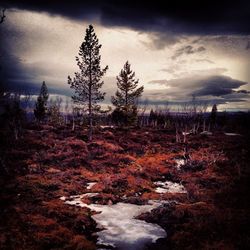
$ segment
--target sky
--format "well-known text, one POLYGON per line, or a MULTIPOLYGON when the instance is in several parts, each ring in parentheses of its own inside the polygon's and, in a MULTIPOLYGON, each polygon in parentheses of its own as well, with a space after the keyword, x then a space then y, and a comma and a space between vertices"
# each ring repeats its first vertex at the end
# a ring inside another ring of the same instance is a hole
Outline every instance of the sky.
POLYGON ((131 67, 135 72, 140 84, 144 86, 144 92, 141 100, 157 107, 166 103, 174 105, 192 100, 193 96, 197 100, 211 104, 217 103, 220 110, 241 110, 245 111, 250 109, 250 7, 248 2, 240 0, 235 2, 207 0, 201 2, 189 1, 182 3, 178 1, 166 3, 167 1, 114 1, 86 1, 79 3, 73 0, 69 1, 39 1, 2 1, 0 8, 6 8, 4 23, 0 24, 1 42, 0 46, 1 84, 14 91, 24 91, 37 94, 43 80, 47 83, 50 93, 71 96, 71 91, 67 82, 67 76, 72 75, 78 70, 75 59, 78 54, 79 48, 84 39, 85 31, 89 24, 93 24, 96 33, 102 47, 100 51, 102 56, 101 63, 103 67, 108 65, 109 69, 105 75, 103 89, 106 93, 105 104, 110 103, 110 98, 116 91, 116 77, 127 60, 131 63, 131 67))

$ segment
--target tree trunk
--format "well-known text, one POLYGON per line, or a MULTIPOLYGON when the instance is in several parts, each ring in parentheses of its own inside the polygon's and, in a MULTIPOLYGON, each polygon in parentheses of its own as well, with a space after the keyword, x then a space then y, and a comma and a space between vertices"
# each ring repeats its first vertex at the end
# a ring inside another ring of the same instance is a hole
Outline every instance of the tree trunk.
POLYGON ((89 105, 88 109, 89 113, 89 126, 88 137, 89 141, 92 141, 92 133, 93 135, 92 126, 93 126, 92 121, 92 70, 91 66, 92 68, 91 59, 91 53, 90 55, 90 72, 89 81, 90 79, 89 86, 89 105))
POLYGON ((180 142, 180 138, 179 133, 177 126, 175 126, 176 128, 176 141, 177 143, 180 142))
POLYGON ((203 131, 206 131, 206 122, 204 117, 203 124, 203 131))
POLYGON ((126 109, 125 107, 126 116, 128 116, 129 112, 128 98, 128 89, 126 89, 125 94, 125 105, 126 109))
POLYGON ((92 141, 93 137, 92 139, 92 133, 93 135, 92 130, 92 125, 93 127, 92 120, 92 113, 91 102, 90 100, 89 109, 89 133, 88 137, 89 141, 92 141))
POLYGON ((74 114, 73 112, 73 116, 72 127, 72 131, 76 130, 75 129, 75 121, 74 114))
POLYGON ((15 128, 14 129, 15 140, 18 140, 18 130, 19 129, 15 128))

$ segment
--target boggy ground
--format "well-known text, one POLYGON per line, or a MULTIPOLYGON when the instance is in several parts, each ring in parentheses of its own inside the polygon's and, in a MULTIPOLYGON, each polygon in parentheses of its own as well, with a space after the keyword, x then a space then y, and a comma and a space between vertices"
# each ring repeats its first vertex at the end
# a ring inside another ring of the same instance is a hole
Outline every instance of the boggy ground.
POLYGON ((175 134, 167 130, 158 130, 149 128, 117 129, 108 128, 104 129, 96 129, 93 142, 87 142, 85 130, 78 128, 74 131, 66 127, 56 128, 46 125, 41 126, 29 125, 20 140, 11 144, 6 137, 1 143, 1 186, 0 197, 1 201, 0 240, 0 249, 96 249, 96 240, 95 233, 99 230, 95 222, 91 217, 92 212, 87 208, 66 205, 59 197, 80 194, 90 191, 86 188, 88 182, 96 182, 91 191, 99 193, 95 198, 85 198, 85 202, 95 202, 101 204, 109 204, 121 201, 138 204, 143 204, 152 199, 160 199, 173 201, 138 217, 141 219, 158 224, 167 231, 168 236, 147 247, 147 249, 249 249, 250 245, 249 230, 249 145, 247 136, 227 136, 220 132, 215 133, 211 136, 193 135, 188 136, 188 153, 191 160, 179 170, 176 167, 175 159, 184 156, 184 145, 175 141, 175 134), (188 194, 159 194, 155 192, 155 181, 168 180, 184 184, 188 194))

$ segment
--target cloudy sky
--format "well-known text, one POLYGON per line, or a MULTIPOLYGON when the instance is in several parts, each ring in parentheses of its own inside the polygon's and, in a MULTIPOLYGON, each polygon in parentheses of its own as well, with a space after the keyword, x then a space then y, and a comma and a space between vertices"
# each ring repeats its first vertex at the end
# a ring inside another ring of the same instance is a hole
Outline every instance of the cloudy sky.
POLYGON ((43 80, 45 81, 51 93, 70 95, 70 91, 67 81, 67 76, 73 74, 77 69, 75 57, 84 38, 86 29, 90 23, 94 25, 95 30, 101 44, 102 66, 108 65, 109 69, 104 79, 105 83, 102 89, 107 92, 105 103, 110 103, 110 96, 114 94, 116 87, 116 78, 127 59, 131 63, 131 67, 135 72, 140 84, 144 86, 145 90, 142 98, 153 105, 159 105, 167 102, 175 104, 192 100, 193 95, 198 100, 219 104, 220 110, 250 110, 250 22, 249 3, 239 0, 235 2, 207 0, 200 2, 188 1, 184 4, 179 1, 172 1, 166 5, 166 1, 120 1, 84 1, 80 4, 73 0, 69 1, 39 1, 2 1, 0 8, 7 8, 5 21, 0 26, 1 44, 0 48, 1 72, 2 84, 13 90, 37 93, 43 80))

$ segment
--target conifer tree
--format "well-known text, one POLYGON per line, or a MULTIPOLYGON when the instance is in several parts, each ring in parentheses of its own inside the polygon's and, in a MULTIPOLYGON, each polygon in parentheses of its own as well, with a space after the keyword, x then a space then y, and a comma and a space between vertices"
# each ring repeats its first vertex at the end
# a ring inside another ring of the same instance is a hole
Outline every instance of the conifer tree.
POLYGON ((217 114, 217 106, 218 105, 214 104, 211 111, 210 118, 211 126, 214 128, 216 126, 217 114))
POLYGON ((96 104, 104 99, 105 93, 101 92, 100 89, 104 82, 101 80, 108 68, 108 66, 101 70, 100 62, 101 58, 100 53, 100 49, 102 45, 99 42, 95 33, 92 25, 88 25, 90 26, 86 29, 86 34, 83 42, 80 47, 79 53, 79 57, 76 57, 77 64, 80 70, 80 71, 75 73, 73 80, 69 75, 68 78, 68 83, 72 89, 74 89, 75 93, 72 97, 73 101, 77 104, 82 105, 87 105, 88 118, 89 122, 89 133, 88 137, 91 142, 92 138, 92 133, 93 113, 100 111, 100 106, 96 104))
POLYGON ((138 86, 138 82, 140 81, 135 79, 135 74, 136 73, 131 70, 129 62, 127 61, 124 66, 119 75, 116 79, 117 79, 117 85, 118 89, 115 94, 116 95, 111 97, 111 100, 113 104, 116 108, 115 112, 120 114, 123 113, 123 116, 127 117, 126 122, 127 123, 133 123, 136 118, 137 112, 137 103, 138 99, 142 94, 144 88, 143 86, 139 87, 138 86))
POLYGON ((34 114, 37 120, 40 121, 44 119, 46 115, 47 107, 47 103, 49 96, 48 90, 46 85, 44 80, 43 82, 40 91, 40 93, 37 99, 37 101, 35 105, 34 114))

